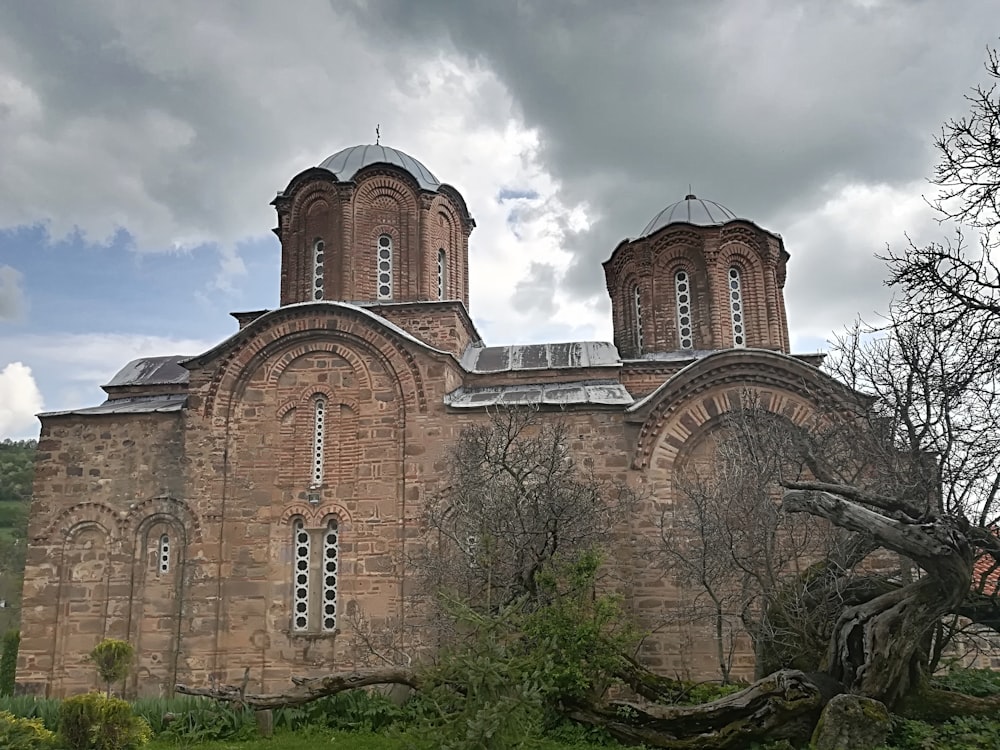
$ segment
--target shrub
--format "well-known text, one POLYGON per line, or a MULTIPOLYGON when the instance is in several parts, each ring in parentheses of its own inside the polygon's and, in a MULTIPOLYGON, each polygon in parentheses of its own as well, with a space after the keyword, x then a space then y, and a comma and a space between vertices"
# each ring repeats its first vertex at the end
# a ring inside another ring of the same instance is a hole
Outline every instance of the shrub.
POLYGON ((104 639, 96 645, 89 655, 89 659, 94 663, 100 677, 107 685, 107 696, 110 697, 112 683, 122 680, 127 676, 134 653, 133 647, 126 641, 115 639, 104 639))
POLYGON ((16 630, 11 630, 4 634, 0 651, 0 696, 12 696, 15 688, 16 667, 20 638, 20 633, 16 630))
POLYGON ((151 736, 149 724, 143 719, 134 715, 130 705, 126 701, 94 693, 72 696, 63 701, 60 711, 60 737, 69 750, 135 750, 147 743, 151 736))
POLYGON ((0 711, 6 711, 20 718, 36 718, 41 719, 44 727, 49 730, 54 732, 58 730, 59 722, 59 714, 61 701, 57 699, 49 699, 26 695, 0 698, 0 711))
POLYGON ((252 737, 257 728, 253 710, 239 709, 210 700, 199 700, 183 711, 176 713, 173 719, 163 730, 163 736, 186 742, 201 742, 234 739, 238 740, 252 737))
POLYGON ((0 746, 6 750, 46 750, 55 747, 55 734, 44 727, 40 719, 30 719, 17 717, 7 711, 0 711, 0 746))
POLYGON ((933 686, 978 697, 987 697, 1000 694, 1000 673, 987 669, 954 669, 945 674, 934 677, 932 681, 933 686))

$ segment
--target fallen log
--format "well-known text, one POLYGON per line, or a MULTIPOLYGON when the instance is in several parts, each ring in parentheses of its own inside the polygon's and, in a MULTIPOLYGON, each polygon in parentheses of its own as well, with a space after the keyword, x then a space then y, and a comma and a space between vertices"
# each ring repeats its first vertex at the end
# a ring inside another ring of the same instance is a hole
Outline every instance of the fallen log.
POLYGON ((354 689, 378 685, 397 684, 419 689, 419 680, 415 674, 406 670, 384 670, 367 673, 355 673, 343 675, 334 674, 314 678, 296 679, 294 687, 284 693, 247 694, 244 687, 229 685, 214 686, 209 688, 199 688, 176 684, 176 692, 187 695, 204 696, 223 702, 228 702, 259 710, 301 705, 323 697, 354 689))
POLYGON ((808 740, 823 707, 832 695, 826 685, 799 671, 782 670, 754 683, 745 689, 710 703, 692 706, 638 705, 619 701, 605 708, 582 705, 567 707, 566 715, 578 723, 601 727, 621 742, 671 750, 729 750, 748 746, 753 741, 788 739, 796 741, 808 740))

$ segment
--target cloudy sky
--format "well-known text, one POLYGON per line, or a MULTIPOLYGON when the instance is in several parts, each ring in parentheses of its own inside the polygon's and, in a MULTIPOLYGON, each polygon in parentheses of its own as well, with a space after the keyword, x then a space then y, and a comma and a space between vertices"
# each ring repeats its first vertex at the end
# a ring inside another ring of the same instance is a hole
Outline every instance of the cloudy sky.
POLYGON ((324 0, 133 3, 129 0, 0 0, 0 438, 37 435, 35 412, 100 403, 99 385, 134 356, 200 352, 235 330, 227 312, 277 305, 278 249, 270 200, 297 173, 345 146, 371 142, 378 122, 384 143, 411 153, 463 193, 478 224, 471 241, 471 312, 488 343, 610 338, 609 308, 600 265, 621 238, 635 236, 657 211, 692 190, 782 235, 791 256, 786 294, 795 351, 814 351, 859 314, 870 318, 887 303, 877 253, 910 237, 925 242, 944 235, 923 201, 934 160, 931 139, 944 119, 964 113, 964 93, 983 78, 984 51, 1000 32, 997 0, 731 0, 572 0, 324 0))

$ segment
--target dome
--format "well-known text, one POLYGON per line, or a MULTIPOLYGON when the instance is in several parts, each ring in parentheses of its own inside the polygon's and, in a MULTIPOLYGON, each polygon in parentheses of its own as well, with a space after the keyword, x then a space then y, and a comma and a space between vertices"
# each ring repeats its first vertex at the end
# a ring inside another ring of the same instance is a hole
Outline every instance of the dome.
POLYGON ((682 200, 668 206, 658 213, 646 226, 641 233, 639 237, 645 237, 670 224, 679 223, 686 223, 702 226, 720 225, 738 218, 732 211, 718 203, 710 200, 700 199, 690 193, 682 200))
POLYGON ((416 180, 422 189, 436 191, 441 183, 420 161, 401 151, 386 146, 366 144, 346 148, 330 156, 317 166, 331 171, 340 181, 351 180, 358 171, 367 166, 377 164, 390 164, 404 169, 416 180))

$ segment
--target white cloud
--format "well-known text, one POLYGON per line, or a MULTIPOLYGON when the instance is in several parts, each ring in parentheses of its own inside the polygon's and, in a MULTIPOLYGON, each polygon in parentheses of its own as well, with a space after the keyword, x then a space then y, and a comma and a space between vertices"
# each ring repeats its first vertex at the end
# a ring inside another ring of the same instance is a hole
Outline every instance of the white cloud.
POLYGON ((8 265, 0 265, 0 320, 12 320, 20 318, 23 314, 25 305, 24 295, 21 285, 22 276, 20 272, 8 265))
POLYGON ((34 415, 42 410, 43 406, 42 396, 29 367, 20 362, 12 362, 0 370, 0 436, 8 436, 21 437, 34 432, 35 420, 34 415))

